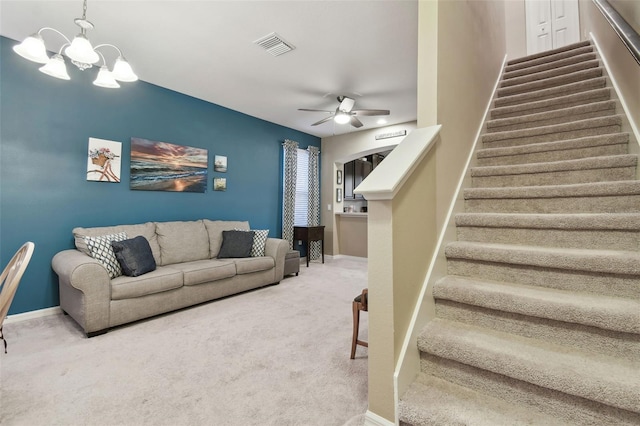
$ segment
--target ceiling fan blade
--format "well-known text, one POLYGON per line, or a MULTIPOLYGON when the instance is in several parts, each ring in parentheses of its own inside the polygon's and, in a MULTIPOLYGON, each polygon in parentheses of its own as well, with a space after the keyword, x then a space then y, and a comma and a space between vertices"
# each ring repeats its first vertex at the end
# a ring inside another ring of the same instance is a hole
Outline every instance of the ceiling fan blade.
POLYGON ((331 115, 327 117, 312 124, 310 125, 312 126, 316 126, 320 124, 324 123, 333 119, 333 117, 335 116, 331 115))
POLYGON ((358 128, 363 126, 363 123, 354 116, 352 115, 350 118, 350 124, 354 127, 358 128))
POLYGON ((345 96, 346 97, 342 97, 342 101, 341 99, 338 108, 341 111, 347 112, 351 112, 353 107, 355 103, 354 99, 349 98, 345 96))
POLYGON ((372 116, 387 115, 391 114, 389 110, 385 110, 363 109, 357 109, 359 110, 355 110, 351 111, 352 114, 360 116, 372 116))
POLYGON ((316 112, 321 112, 332 113, 335 111, 322 110, 314 109, 310 109, 300 108, 297 110, 301 111, 316 112))

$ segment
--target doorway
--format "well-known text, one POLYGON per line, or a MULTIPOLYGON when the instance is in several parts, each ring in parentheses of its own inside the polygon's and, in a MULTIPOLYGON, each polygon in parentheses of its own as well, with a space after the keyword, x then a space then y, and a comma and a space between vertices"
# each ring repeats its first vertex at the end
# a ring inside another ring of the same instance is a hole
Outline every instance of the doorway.
POLYGON ((544 51, 558 48, 580 41, 579 22, 579 11, 578 0, 525 0, 526 24, 527 56, 544 51))

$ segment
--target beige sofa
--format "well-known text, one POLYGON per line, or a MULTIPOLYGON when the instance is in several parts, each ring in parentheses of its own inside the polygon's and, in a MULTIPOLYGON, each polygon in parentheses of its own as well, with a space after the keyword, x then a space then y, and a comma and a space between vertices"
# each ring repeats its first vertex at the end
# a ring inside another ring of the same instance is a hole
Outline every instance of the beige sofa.
POLYGON ((142 224, 92 228, 77 228, 73 230, 76 248, 62 251, 56 254, 52 260, 52 266, 59 278, 60 305, 62 310, 79 323, 88 337, 104 333, 112 327, 263 286, 277 283, 283 278, 285 258, 289 248, 287 240, 267 238, 264 256, 243 258, 217 259, 225 230, 249 230, 249 222, 204 220, 184 222, 151 222, 142 224), (91 256, 84 237, 93 237, 125 232, 127 239, 143 235, 148 241, 157 269, 136 277, 119 276, 112 279, 103 264, 91 256))

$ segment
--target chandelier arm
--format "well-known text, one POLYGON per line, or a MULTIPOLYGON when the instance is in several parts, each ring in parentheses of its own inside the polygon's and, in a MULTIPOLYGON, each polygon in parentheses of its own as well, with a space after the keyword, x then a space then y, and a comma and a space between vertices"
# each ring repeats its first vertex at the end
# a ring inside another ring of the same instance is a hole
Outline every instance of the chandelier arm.
POLYGON ((69 46, 71 43, 71 41, 62 33, 58 30, 54 28, 48 27, 44 27, 39 30, 38 30, 37 34, 42 35, 41 33, 45 30, 49 30, 54 32, 58 34, 64 38, 69 46))
POLYGON ((106 43, 103 44, 95 45, 94 50, 98 51, 97 50, 98 48, 105 47, 111 47, 117 50, 118 54, 122 57, 123 55, 121 50, 116 46, 112 44, 106 43))
POLYGON ((102 65, 105 66, 106 66, 106 61, 104 57, 101 52, 100 52, 94 48, 94 51, 101 57, 102 61, 102 65))

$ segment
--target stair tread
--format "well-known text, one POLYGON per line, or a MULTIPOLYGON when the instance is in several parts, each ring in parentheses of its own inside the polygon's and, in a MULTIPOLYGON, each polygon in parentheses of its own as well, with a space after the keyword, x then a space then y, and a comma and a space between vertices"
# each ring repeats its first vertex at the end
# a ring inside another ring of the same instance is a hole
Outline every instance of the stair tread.
POLYGON ((552 424, 557 420, 531 408, 521 406, 496 398, 484 394, 423 373, 421 372, 400 400, 399 409, 400 421, 416 425, 430 424, 443 425, 461 424, 512 425, 535 425, 552 424))
POLYGON ((495 108, 500 108, 508 106, 515 106, 523 103, 544 100, 548 100, 550 96, 554 96, 568 92, 574 94, 597 89, 601 89, 606 87, 606 77, 596 77, 590 79, 569 83, 553 87, 540 89, 539 90, 499 97, 495 99, 494 104, 495 108))
POLYGON ((602 68, 593 68, 589 69, 577 71, 567 74, 547 78, 543 80, 539 80, 527 82, 516 85, 506 87, 498 88, 496 94, 498 98, 506 95, 522 93, 528 91, 535 91, 550 87, 565 85, 570 82, 575 82, 585 80, 602 76, 603 72, 602 68))
POLYGON ((445 249, 446 259, 463 259, 490 262, 543 267, 548 268, 622 275, 640 275, 640 252, 616 250, 566 248, 535 246, 462 241, 448 243, 445 249))
POLYGON ((418 346, 421 351, 443 358, 469 365, 536 385, 636 412, 640 412, 640 363, 593 354, 536 340, 492 330, 436 318, 425 325, 418 338, 418 346))
POLYGON ((501 131, 490 133, 486 133, 482 135, 482 142, 492 142, 504 140, 552 134, 564 132, 616 125, 619 126, 622 124, 622 115, 614 115, 575 121, 565 123, 542 126, 524 129, 501 131))
POLYGON ((515 213, 460 213, 455 216, 456 226, 461 227, 469 226, 492 227, 549 229, 590 230, 615 230, 640 231, 640 213, 581 213, 559 214, 537 214, 515 213))
POLYGON ((487 121, 487 128, 488 130, 499 127, 518 124, 533 123, 538 121, 547 120, 554 118, 570 116, 578 114, 583 114, 591 112, 596 112, 610 110, 616 108, 616 101, 610 100, 606 101, 592 102, 586 104, 542 112, 492 120, 487 121))
POLYGON ((512 105, 500 107, 495 107, 490 110, 492 119, 493 117, 529 109, 540 109, 546 107, 570 102, 574 101, 587 100, 600 96, 610 96, 610 89, 606 87, 603 87, 580 92, 548 99, 526 102, 515 105, 512 105))
POLYGON ((625 154, 623 155, 614 155, 593 157, 578 159, 554 161, 511 165, 487 166, 471 167, 470 172, 472 177, 497 176, 540 173, 547 173, 563 171, 591 170, 604 168, 631 167, 637 166, 638 156, 631 154, 625 154))
POLYGON ((597 59, 564 65, 558 65, 550 69, 536 71, 532 70, 528 73, 516 77, 506 78, 502 78, 500 88, 508 87, 526 82, 541 80, 561 75, 568 74, 582 70, 596 68, 600 65, 597 59))
POLYGON ((629 133, 615 133, 613 134, 608 134, 584 137, 559 141, 535 143, 508 147, 484 148, 477 150, 477 158, 486 158, 522 154, 546 152, 589 147, 607 145, 629 143, 629 133))
POLYGON ((548 198, 561 197, 566 198, 604 196, 640 195, 640 181, 636 180, 628 181, 596 182, 573 184, 518 187, 467 188, 464 189, 464 199, 489 199, 502 198, 515 199, 548 198))
POLYGON ((550 288, 498 282, 450 275, 442 278, 434 284, 434 299, 444 299, 466 304, 513 313, 596 327, 603 329, 629 333, 640 333, 640 301, 608 296, 575 292, 550 288))
POLYGON ((523 75, 551 69, 561 66, 583 62, 596 59, 596 54, 592 51, 590 52, 582 53, 572 56, 560 59, 556 61, 543 63, 526 68, 517 69, 505 72, 503 76, 504 81, 523 75))
POLYGON ((552 57, 557 54, 567 52, 574 50, 578 50, 584 47, 591 47, 590 41, 581 41, 579 42, 573 43, 559 48, 553 49, 538 53, 518 58, 508 61, 506 65, 509 66, 526 62, 536 59, 552 57))

